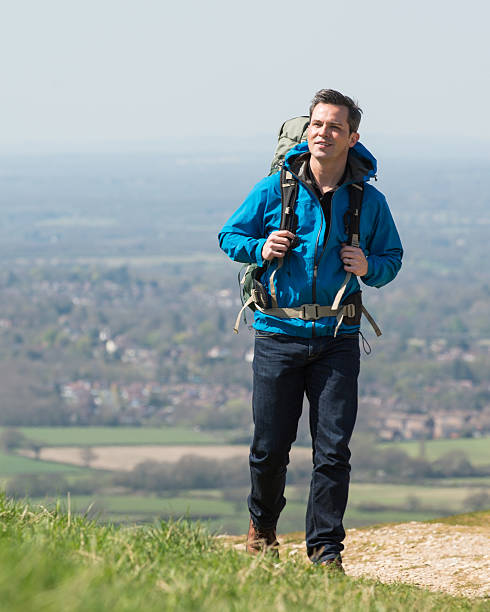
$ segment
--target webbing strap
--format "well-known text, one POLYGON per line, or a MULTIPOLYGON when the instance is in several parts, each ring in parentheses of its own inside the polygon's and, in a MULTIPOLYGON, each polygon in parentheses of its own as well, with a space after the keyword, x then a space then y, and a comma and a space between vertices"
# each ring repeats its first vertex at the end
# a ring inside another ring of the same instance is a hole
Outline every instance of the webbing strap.
POLYGON ((338 331, 342 323, 344 317, 344 313, 342 312, 337 315, 337 324, 334 331, 334 338, 336 338, 338 331))
POLYGON ((282 266, 283 262, 283 258, 278 258, 277 266, 275 270, 271 274, 269 282, 271 298, 271 303, 273 308, 277 308, 278 306, 276 291, 275 286, 275 276, 277 272, 282 266))
POLYGON ((365 315, 372 327, 378 337, 382 335, 381 329, 379 327, 376 323, 374 319, 363 305, 362 307, 362 311, 364 315, 365 315))
MULTIPOLYGON (((316 320, 323 317, 332 316, 336 316, 337 322, 334 333, 335 338, 344 318, 345 317, 353 318, 357 312, 354 304, 348 304, 339 309, 334 309, 333 307, 323 306, 316 304, 306 304, 297 307, 264 309, 256 304, 255 305, 257 310, 264 314, 280 318, 299 318, 307 321, 316 320)), ((383 334, 374 319, 362 304, 362 312, 366 317, 378 337, 383 334)), ((250 296, 239 312, 235 322, 234 330, 237 334, 242 313, 253 301, 253 296, 250 296)))
POLYGON ((241 316, 244 311, 253 301, 253 295, 251 295, 246 301, 243 305, 238 314, 235 323, 234 328, 234 332, 238 334, 238 330, 241 316))
POLYGON ((340 310, 327 306, 321 306, 317 304, 305 304, 297 307, 288 307, 282 308, 278 307, 274 308, 264 309, 256 305, 257 309, 264 314, 281 318, 299 318, 306 321, 310 321, 329 316, 342 316, 355 317, 355 304, 350 304, 344 305, 340 310))
MULTIPOLYGON (((282 208, 280 230, 287 230, 294 233, 294 212, 298 190, 298 184, 292 173, 282 167, 280 175, 281 197, 282 208)), ((277 267, 272 273, 269 281, 272 307, 277 309, 278 305, 275 284, 275 276, 277 272, 283 265, 283 258, 277 258, 277 267)))
POLYGON ((336 295, 333 303, 332 306, 333 309, 338 309, 342 297, 345 291, 347 285, 353 273, 347 272, 343 282, 336 295))

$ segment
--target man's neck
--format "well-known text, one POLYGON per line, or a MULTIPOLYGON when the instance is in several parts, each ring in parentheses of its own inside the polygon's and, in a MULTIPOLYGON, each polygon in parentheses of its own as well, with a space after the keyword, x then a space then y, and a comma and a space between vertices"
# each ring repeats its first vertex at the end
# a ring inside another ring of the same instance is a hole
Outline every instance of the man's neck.
POLYGON ((328 163, 321 164, 317 159, 310 155, 310 165, 311 171, 318 185, 323 193, 335 189, 342 177, 344 173, 347 161, 347 158, 339 160, 329 160, 328 163))

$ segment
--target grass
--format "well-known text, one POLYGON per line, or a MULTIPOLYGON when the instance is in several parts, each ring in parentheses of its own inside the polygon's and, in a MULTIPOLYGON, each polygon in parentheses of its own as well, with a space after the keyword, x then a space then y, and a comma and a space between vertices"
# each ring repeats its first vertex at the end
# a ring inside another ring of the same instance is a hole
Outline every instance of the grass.
POLYGON ((158 445, 187 444, 212 444, 223 443, 223 440, 217 440, 215 436, 189 428, 177 427, 94 427, 24 427, 19 429, 27 438, 52 446, 78 446, 119 445, 158 445))
POLYGON ((490 525, 490 510, 455 515, 449 517, 445 517, 437 520, 437 522, 454 525, 471 526, 486 526, 490 525))
MULTIPOLYGON (((486 465, 490 464, 490 436, 479 438, 467 438, 449 439, 431 440, 425 441, 425 457, 429 460, 434 460, 440 457, 447 452, 458 451, 462 451, 466 453, 470 461, 476 465, 486 465)), ((420 449, 421 445, 420 441, 403 441, 401 442, 395 442, 383 443, 378 445, 380 449, 395 448, 404 451, 411 456, 415 457, 420 455, 420 449)))
POLYGON ((83 517, 68 514, 59 508, 49 511, 27 507, 0 496, 0 600, 4 612, 23 612, 27 610, 57 611, 68 609, 74 612, 116 610, 120 612, 139 610, 150 612, 158 610, 200 611, 213 610, 247 611, 294 610, 343 610, 364 612, 420 610, 437 612, 469 610, 479 612, 489 608, 485 602, 452 597, 400 583, 390 585, 333 574, 294 558, 276 563, 267 558, 248 556, 212 538, 201 525, 187 522, 162 522, 149 526, 119 528, 113 525, 99 525, 83 517))

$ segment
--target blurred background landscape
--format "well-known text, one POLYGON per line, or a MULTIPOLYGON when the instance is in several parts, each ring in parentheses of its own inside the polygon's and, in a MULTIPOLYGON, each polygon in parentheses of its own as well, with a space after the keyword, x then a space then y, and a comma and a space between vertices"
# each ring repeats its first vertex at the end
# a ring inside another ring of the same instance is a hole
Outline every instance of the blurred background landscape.
MULTIPOLYGON (((251 430, 251 365, 254 335, 243 324, 238 336, 231 330, 240 305, 237 277, 240 265, 231 262, 218 250, 216 233, 252 187, 266 173, 275 143, 272 129, 268 146, 221 155, 151 151, 3 154, 0 159, 0 252, 3 264, 0 273, 0 485, 10 495, 50 505, 57 499, 102 520, 141 521, 184 515, 206 521, 218 532, 243 533, 247 526, 248 452, 251 430)), ((383 290, 364 288, 364 300, 384 331, 378 340, 366 324, 363 331, 373 350, 362 358, 358 423, 353 442, 352 488, 346 523, 348 527, 399 520, 419 520, 490 507, 490 275, 484 256, 490 224, 489 199, 485 181, 490 169, 487 158, 463 161, 386 154, 381 160, 377 185, 386 195, 406 249, 403 267, 397 279, 383 290)), ((306 403, 288 475, 287 504, 279 527, 283 532, 302 530, 311 463, 306 403)))
MULTIPOLYGON (((490 275, 487 252, 490 217, 488 188, 490 127, 484 109, 490 93, 488 41, 489 3, 477 0, 462 5, 443 1, 399 3, 388 0, 337 2, 314 0, 302 8, 294 1, 233 3, 221 1, 169 3, 156 0, 86 0, 82 2, 18 0, 5 6, 0 23, 0 72, 2 76, 0 158, 0 486, 17 499, 27 498, 51 507, 58 503, 103 521, 142 522, 185 515, 208 522, 216 532, 242 533, 247 529, 248 449, 251 432, 251 366, 254 336, 243 324, 237 337, 231 329, 240 306, 237 279, 239 267, 218 250, 217 233, 254 184, 268 172, 280 125, 288 118, 306 113, 315 91, 330 86, 358 100, 362 109, 361 140, 379 161, 378 186, 386 195, 405 246, 404 266, 395 281, 382 290, 364 289, 365 302, 384 332, 377 340, 367 324, 363 330, 373 352, 362 357, 358 422, 352 445, 352 486, 346 526, 423 519, 490 507, 490 275)), ((283 533, 303 529, 311 460, 306 403, 288 473, 287 506, 278 529, 283 533)))

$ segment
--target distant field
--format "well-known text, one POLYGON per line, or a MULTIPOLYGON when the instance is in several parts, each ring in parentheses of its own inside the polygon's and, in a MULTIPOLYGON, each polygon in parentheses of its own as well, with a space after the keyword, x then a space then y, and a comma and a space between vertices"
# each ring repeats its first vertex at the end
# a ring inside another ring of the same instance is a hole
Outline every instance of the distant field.
MULTIPOLYGON (((96 446, 123 445, 127 446, 150 445, 221 445, 227 442, 227 432, 216 434, 197 431, 191 428, 173 427, 150 428, 146 427, 28 427, 19 429, 29 438, 51 446, 96 446)), ((433 460, 450 451, 460 450, 464 451, 475 465, 490 464, 490 436, 482 438, 470 438, 439 440, 430 440, 425 442, 425 455, 427 459, 433 460)), ((393 448, 403 450, 412 456, 418 456, 420 452, 420 441, 408 441, 407 442, 383 443, 378 445, 380 449, 393 448)))
MULTIPOLYGON (((247 458, 249 453, 249 447, 245 445, 193 444, 181 445, 171 444, 155 446, 150 445, 130 446, 92 446, 93 459, 90 463, 91 467, 97 469, 121 471, 130 470, 143 461, 176 462, 186 455, 193 455, 208 459, 223 460, 239 457, 247 458)), ((67 464, 84 466, 85 462, 83 455, 83 448, 78 446, 70 447, 59 446, 43 448, 40 453, 41 460, 56 461, 67 464)), ((291 453, 291 457, 311 457, 311 451, 304 447, 295 447, 291 453)), ((30 456, 32 451, 20 451, 30 456)))
POLYGON ((373 484, 363 483, 352 483, 350 490, 350 503, 355 504, 370 502, 374 502, 386 505, 401 505, 405 503, 408 497, 417 497, 425 508, 433 508, 439 511, 442 509, 453 512, 460 512, 464 510, 462 506, 463 501, 467 496, 475 493, 475 488, 465 486, 455 487, 446 487, 410 485, 373 484))
MULTIPOLYGON (((240 534, 245 533, 248 521, 248 512, 246 502, 247 490, 235 493, 236 500, 225 499, 221 490, 184 491, 173 497, 165 497, 134 495, 113 495, 71 496, 71 506, 74 511, 83 512, 92 504, 91 514, 105 521, 130 522, 150 521, 172 517, 177 518, 183 516, 206 521, 212 529, 221 533, 240 534)), ((474 488, 429 487, 406 485, 376 485, 352 483, 349 502, 345 520, 346 527, 357 527, 389 522, 436 519, 449 513, 458 513, 466 511, 464 500, 470 494, 475 492, 474 488), (417 498, 421 508, 411 510, 405 509, 408 497, 417 498), (392 507, 370 511, 358 507, 362 504, 383 505, 392 507)), ((307 487, 293 486, 286 489, 287 506, 281 516, 279 528, 282 533, 304 530, 306 503, 308 494, 307 487)), ((35 503, 52 504, 49 500, 35 499, 35 503)))
MULTIPOLYGON (((81 495, 71 497, 71 508, 75 511, 83 511, 95 501, 94 510, 106 513, 129 514, 151 514, 155 517, 172 515, 178 517, 188 514, 194 517, 206 517, 210 515, 221 515, 232 514, 234 510, 233 502, 228 502, 221 499, 196 499, 185 497, 163 498, 126 495, 114 496, 89 496, 81 495)), ((38 498, 35 503, 43 503, 38 498)), ((61 501, 66 505, 66 499, 61 501)))
POLYGON ((485 488, 486 487, 490 488, 490 476, 485 477, 476 477, 466 478, 462 477, 458 478, 450 478, 438 480, 437 479, 434 483, 435 486, 439 485, 447 487, 481 487, 485 488))
MULTIPOLYGON (((171 498, 148 497, 125 495, 121 496, 71 496, 71 509, 75 512, 85 512, 89 507, 92 516, 105 520, 113 520, 127 522, 150 521, 172 517, 177 518, 186 516, 193 519, 207 522, 211 528, 222 533, 242 534, 246 532, 249 517, 246 505, 245 495, 241 502, 237 503, 221 499, 206 499, 182 496, 171 498)), ((376 524, 384 522, 396 522, 410 520, 425 520, 437 517, 437 512, 428 510, 415 512, 387 510, 368 513, 352 508, 346 514, 346 527, 376 524)), ((304 531, 305 504, 297 502, 289 502, 281 517, 279 526, 280 532, 304 531)), ((33 502, 52 507, 56 502, 44 499, 34 499, 33 502)), ((66 507, 67 499, 61 499, 62 504, 66 507)))
POLYGON ((16 455, 6 454, 0 453, 0 475, 5 476, 12 476, 18 474, 30 474, 53 473, 72 473, 81 474, 87 471, 86 469, 72 465, 66 465, 55 462, 45 461, 38 461, 29 458, 16 455))
POLYGON ((55 446, 133 445, 160 444, 164 445, 179 444, 214 444, 224 442, 215 436, 189 428, 173 427, 150 428, 146 427, 25 427, 19 429, 27 437, 45 444, 55 446))
MULTIPOLYGON (((479 438, 468 438, 431 440, 425 441, 425 455, 428 460, 433 460, 438 458, 447 452, 459 450, 464 451, 474 465, 490 464, 490 436, 479 438)), ((420 452, 420 441, 402 441, 404 442, 386 443, 380 444, 378 448, 395 448, 403 450, 412 456, 419 456, 420 452)))
MULTIPOLYGON (((217 459, 225 459, 236 456, 246 457, 248 453, 247 445, 230 445, 212 435, 183 428, 132 428, 72 427, 68 428, 22 428, 25 435, 47 445, 41 450, 41 461, 15 455, 0 454, 0 488, 10 476, 18 474, 63 473, 70 481, 93 471, 83 467, 82 446, 90 445, 95 456, 90 468, 107 469, 130 469, 143 460, 176 461, 187 453, 217 459)), ((426 485, 405 485, 352 483, 345 524, 349 528, 388 522, 435 519, 448 514, 468 511, 464 501, 469 495, 490 490, 490 477, 442 479, 426 485)), ((246 530, 248 515, 246 504, 246 491, 233 493, 234 499, 226 499, 231 493, 218 490, 182 491, 176 497, 163 497, 123 494, 72 496, 73 510, 84 511, 95 501, 91 513, 102 520, 121 522, 152 521, 161 518, 185 516, 206 521, 212 529, 220 533, 241 534, 246 530)), ((490 463, 490 437, 480 439, 462 439, 426 442, 426 456, 432 460, 451 450, 464 450, 475 464, 490 463)), ((291 486, 285 491, 288 502, 281 518, 279 527, 282 533, 304 530, 304 518, 308 493, 306 486, 291 486)), ((403 449, 413 455, 419 454, 419 442, 380 445, 380 449, 391 447, 403 449)), ((291 457, 311 457, 310 448, 295 446, 291 457)))
MULTIPOLYGON (((425 512, 434 510, 441 515, 441 509, 445 512, 461 512, 468 509, 463 507, 464 500, 467 496, 475 493, 475 488, 466 486, 454 487, 428 486, 421 485, 353 483, 350 485, 349 502, 350 514, 354 506, 361 504, 377 504, 389 506, 398 506, 403 507, 409 497, 418 499, 425 512)), ((307 489, 298 486, 288 488, 285 496, 295 501, 302 498, 306 500, 307 489)), ((477 492, 489 487, 476 487, 477 492)))

